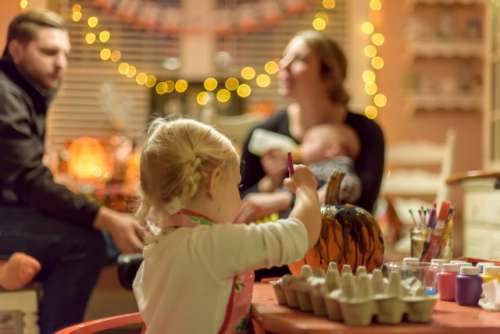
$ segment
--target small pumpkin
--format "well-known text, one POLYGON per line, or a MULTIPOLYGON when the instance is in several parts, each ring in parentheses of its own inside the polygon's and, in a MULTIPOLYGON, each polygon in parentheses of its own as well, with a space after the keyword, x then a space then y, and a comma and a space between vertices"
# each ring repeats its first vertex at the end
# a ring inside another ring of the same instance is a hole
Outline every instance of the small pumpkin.
POLYGON ((291 272, 295 275, 299 275, 302 265, 308 264, 314 267, 321 267, 326 271, 330 261, 336 262, 339 268, 348 263, 354 271, 359 266, 365 266, 369 272, 383 264, 384 244, 381 230, 378 224, 371 214, 362 208, 349 204, 340 204, 339 195, 341 182, 345 174, 336 170, 330 177, 325 198, 325 204, 321 206, 322 224, 319 240, 316 245, 308 251, 305 258, 289 265, 291 272))

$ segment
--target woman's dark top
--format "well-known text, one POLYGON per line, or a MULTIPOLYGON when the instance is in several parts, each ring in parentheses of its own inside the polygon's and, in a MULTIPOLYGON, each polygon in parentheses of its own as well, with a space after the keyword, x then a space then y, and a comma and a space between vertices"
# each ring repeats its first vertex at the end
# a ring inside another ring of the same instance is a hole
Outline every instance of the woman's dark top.
MULTIPOLYGON (((362 193, 355 205, 362 207, 370 212, 373 212, 374 205, 379 193, 382 178, 384 169, 384 151, 385 149, 383 133, 379 125, 375 122, 362 115, 351 112, 348 112, 344 124, 352 128, 358 136, 360 141, 360 152, 354 164, 355 173, 361 178, 362 188, 362 193)), ((243 147, 241 168, 242 180, 241 192, 242 196, 248 193, 257 191, 256 187, 258 182, 265 174, 260 161, 260 157, 249 152, 248 147, 249 141, 254 130, 254 128, 246 139, 243 147)), ((298 141, 290 135, 288 115, 286 111, 281 111, 256 127, 264 129, 288 136, 298 143, 298 141)))

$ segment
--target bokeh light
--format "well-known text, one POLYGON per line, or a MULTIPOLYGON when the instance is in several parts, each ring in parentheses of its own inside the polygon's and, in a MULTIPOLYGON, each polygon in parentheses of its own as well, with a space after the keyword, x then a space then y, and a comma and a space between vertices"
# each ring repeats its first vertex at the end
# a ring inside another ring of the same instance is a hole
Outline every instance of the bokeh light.
POLYGON ((212 77, 209 77, 204 80, 204 88, 208 91, 212 91, 216 89, 218 85, 218 83, 216 79, 212 77))
POLYGON ((237 92, 238 96, 245 98, 251 95, 252 91, 251 87, 247 84, 242 84, 238 87, 237 92))

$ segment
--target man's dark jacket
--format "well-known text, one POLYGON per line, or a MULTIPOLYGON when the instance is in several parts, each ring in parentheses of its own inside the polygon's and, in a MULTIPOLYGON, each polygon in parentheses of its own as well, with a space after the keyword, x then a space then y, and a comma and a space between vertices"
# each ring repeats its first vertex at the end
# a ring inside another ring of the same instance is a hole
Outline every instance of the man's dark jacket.
POLYGON ((9 57, 4 55, 0 62, 0 220, 2 217, 1 206, 9 205, 30 207, 45 213, 59 220, 92 226, 99 207, 82 196, 74 194, 64 186, 54 182, 52 172, 42 163, 45 147, 46 117, 51 94, 43 94, 22 75, 9 57))

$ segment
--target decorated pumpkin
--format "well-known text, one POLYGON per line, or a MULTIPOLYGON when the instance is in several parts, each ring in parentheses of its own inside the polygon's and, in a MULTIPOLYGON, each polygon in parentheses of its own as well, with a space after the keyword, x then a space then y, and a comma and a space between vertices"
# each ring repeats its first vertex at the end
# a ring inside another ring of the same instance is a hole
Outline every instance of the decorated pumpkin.
POLYGON ((325 204, 321 207, 322 225, 319 239, 316 245, 309 251, 303 259, 288 266, 294 275, 298 275, 303 264, 308 264, 314 267, 322 267, 326 272, 329 261, 335 261, 340 269, 345 264, 349 264, 354 271, 360 265, 366 266, 368 272, 381 266, 383 261, 384 245, 381 229, 371 214, 362 208, 349 204, 340 204, 339 199, 340 184, 345 174, 337 170, 330 178, 325 199, 325 204))

